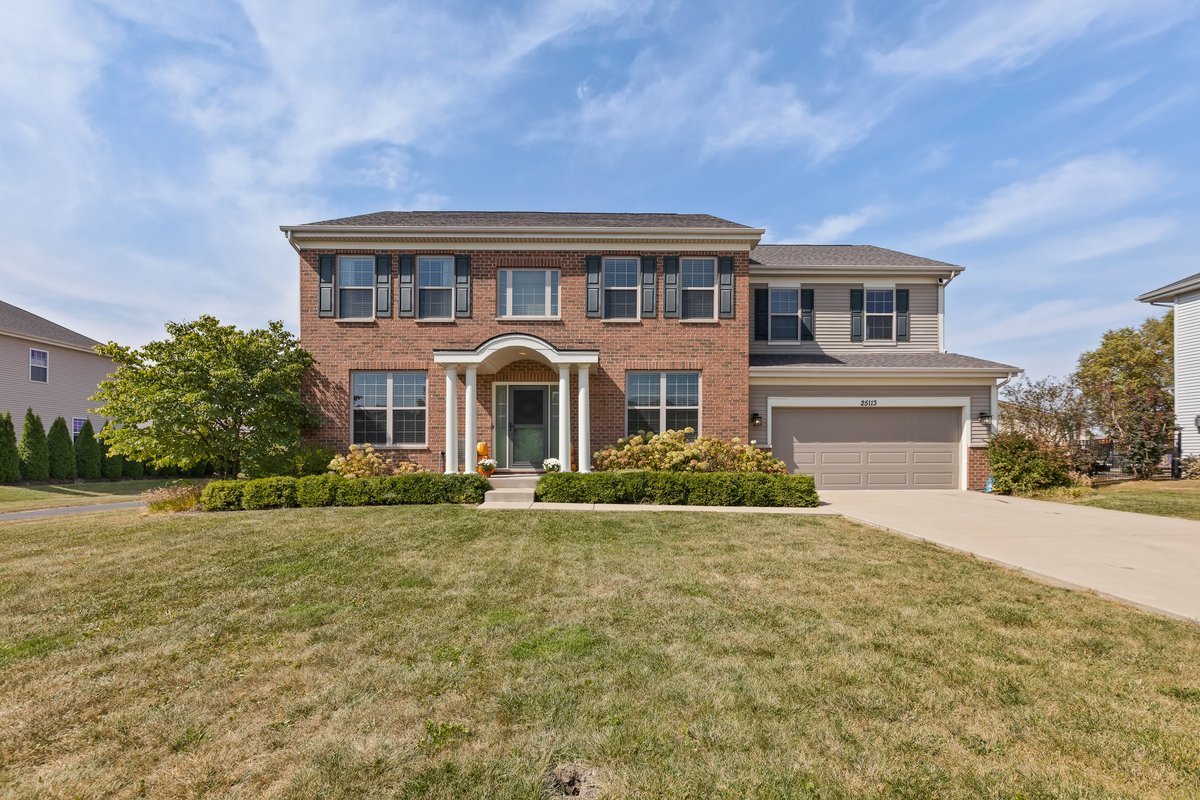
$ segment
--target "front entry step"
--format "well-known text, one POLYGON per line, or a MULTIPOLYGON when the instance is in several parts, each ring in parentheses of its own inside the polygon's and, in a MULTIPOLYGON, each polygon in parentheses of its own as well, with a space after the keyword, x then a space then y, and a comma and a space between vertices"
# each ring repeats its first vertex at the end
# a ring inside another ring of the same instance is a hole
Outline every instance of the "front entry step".
POLYGON ((494 476, 490 479, 494 488, 485 494, 483 508, 527 508, 534 503, 535 496, 535 488, 538 480, 537 476, 494 476))

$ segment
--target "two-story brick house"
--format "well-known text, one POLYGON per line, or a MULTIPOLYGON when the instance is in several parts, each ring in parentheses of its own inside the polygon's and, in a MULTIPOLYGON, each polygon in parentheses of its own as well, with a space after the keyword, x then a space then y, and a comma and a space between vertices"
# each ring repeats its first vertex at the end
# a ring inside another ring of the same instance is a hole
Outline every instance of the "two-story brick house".
POLYGON ((943 351, 944 288, 962 268, 870 246, 759 245, 764 231, 708 215, 499 212, 383 212, 282 228, 300 257, 301 340, 318 361, 305 393, 327 420, 316 441, 337 450, 357 441, 446 472, 474 468, 474 442, 488 441, 502 469, 538 469, 546 457, 559 457, 570 469, 589 470, 592 450, 633 432, 693 427, 703 434, 755 440, 771 447, 794 471, 814 473, 820 487, 976 487, 987 476, 982 452, 994 417, 997 384, 1020 370, 943 351))

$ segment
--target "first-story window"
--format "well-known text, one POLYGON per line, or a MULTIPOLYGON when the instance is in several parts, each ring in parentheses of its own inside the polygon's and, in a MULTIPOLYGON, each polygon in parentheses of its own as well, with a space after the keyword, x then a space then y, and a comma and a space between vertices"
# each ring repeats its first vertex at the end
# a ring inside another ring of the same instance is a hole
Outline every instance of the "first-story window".
POLYGON ((635 258, 614 258, 610 257, 603 260, 603 318, 625 320, 638 318, 639 310, 638 300, 639 274, 639 260, 635 258))
POLYGON ((375 263, 373 257, 355 256, 338 256, 338 317, 342 319, 362 319, 374 317, 374 308, 375 263))
POLYGON ((799 290, 790 288, 780 289, 773 289, 769 291, 770 314, 769 337, 770 341, 794 341, 800 339, 799 313, 800 309, 799 290))
POLYGON ((72 439, 73 441, 77 440, 80 433, 83 427, 86 422, 86 418, 72 418, 72 439))
POLYGON ((559 269, 500 269, 497 276, 497 304, 498 316, 502 318, 551 318, 559 316, 559 269))
POLYGON ((865 289, 865 323, 866 341, 892 341, 894 337, 894 318, 895 306, 893 289, 865 289))
POLYGON ((33 382, 48 383, 48 351, 30 348, 29 361, 29 380, 33 382))
POLYGON ((626 394, 627 416, 627 434, 646 433, 660 433, 667 430, 679 430, 690 428, 695 432, 688 437, 692 439, 699 430, 699 407, 700 403, 699 372, 628 372, 626 394))
POLYGON ((423 319, 451 319, 453 315, 454 258, 450 256, 438 256, 434 257, 419 257, 418 262, 418 302, 417 317, 423 319))
POLYGON ((716 318, 716 260, 711 258, 682 258, 680 262, 681 282, 681 319, 701 319, 708 320, 716 318))
POLYGON ((371 444, 377 446, 422 445, 426 444, 426 372, 352 372, 352 442, 356 444, 371 444))

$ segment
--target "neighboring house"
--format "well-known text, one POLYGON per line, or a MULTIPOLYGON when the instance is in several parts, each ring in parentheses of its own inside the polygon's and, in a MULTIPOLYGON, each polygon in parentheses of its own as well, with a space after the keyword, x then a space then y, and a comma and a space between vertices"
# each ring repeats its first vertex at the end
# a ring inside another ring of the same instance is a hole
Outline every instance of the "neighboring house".
POLYGON ((1200 274, 1196 274, 1141 295, 1135 299, 1154 305, 1174 306, 1174 394, 1176 425, 1180 428, 1181 456, 1200 456, 1200 274))
POLYGON ((26 410, 30 408, 41 417, 47 430, 56 417, 63 416, 75 435, 89 418, 97 431, 103 422, 102 418, 89 412, 90 398, 96 391, 98 384, 113 371, 112 360, 94 353, 93 349, 99 342, 13 305, 0 301, 0 370, 4 376, 0 383, 0 412, 10 411, 19 438, 23 426, 26 410))
POLYGON ((593 447, 606 447, 629 433, 693 427, 700 433, 767 444, 794 471, 815 474, 821 488, 979 488, 986 480, 985 446, 996 414, 997 384, 1020 369, 943 351, 944 288, 962 268, 871 246, 759 245, 764 231, 708 215, 499 212, 384 212, 282 228, 300 256, 301 340, 317 361, 305 394, 327 419, 316 440, 335 450, 363 441, 435 469, 473 468, 475 441, 488 441, 502 469, 537 469, 548 455, 587 471, 593 447))

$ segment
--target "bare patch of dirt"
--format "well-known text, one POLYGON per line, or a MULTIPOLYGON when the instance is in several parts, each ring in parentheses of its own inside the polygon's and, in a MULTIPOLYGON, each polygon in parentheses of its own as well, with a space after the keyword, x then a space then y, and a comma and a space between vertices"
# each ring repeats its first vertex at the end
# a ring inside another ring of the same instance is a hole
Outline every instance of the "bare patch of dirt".
POLYGON ((600 784, 598 770, 580 762, 563 762, 547 768, 544 778, 544 797, 548 800, 557 800, 561 798, 580 798, 584 800, 600 797, 600 784))

